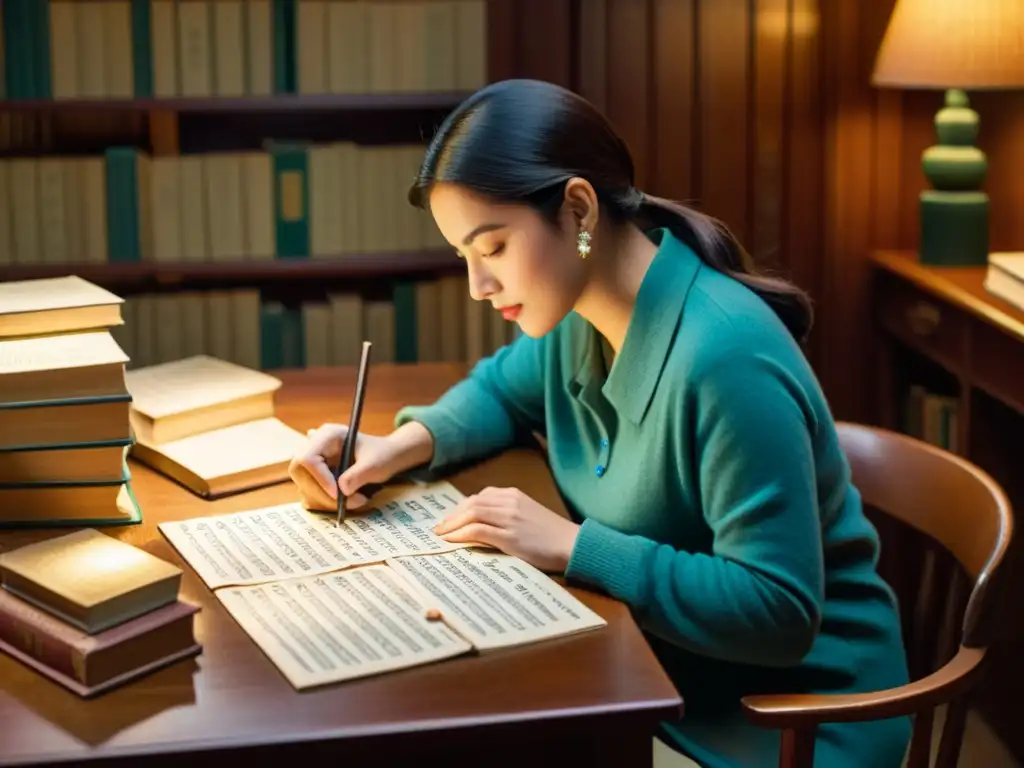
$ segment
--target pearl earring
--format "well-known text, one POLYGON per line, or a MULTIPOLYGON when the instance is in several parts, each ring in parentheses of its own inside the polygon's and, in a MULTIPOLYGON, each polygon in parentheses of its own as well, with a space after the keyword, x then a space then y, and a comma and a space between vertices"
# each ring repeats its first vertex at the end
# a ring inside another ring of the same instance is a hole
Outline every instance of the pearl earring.
POLYGON ((591 236, 589 232, 583 229, 578 236, 578 251, 581 258, 586 259, 591 251, 590 241, 591 243, 591 236))

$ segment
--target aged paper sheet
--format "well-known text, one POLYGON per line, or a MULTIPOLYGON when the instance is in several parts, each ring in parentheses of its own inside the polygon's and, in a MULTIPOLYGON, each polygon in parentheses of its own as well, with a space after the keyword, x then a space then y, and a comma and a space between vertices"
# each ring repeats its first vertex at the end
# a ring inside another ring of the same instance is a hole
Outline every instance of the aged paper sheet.
POLYGON ((606 622, 551 578, 520 559, 491 550, 463 549, 435 555, 389 559, 387 563, 416 587, 431 607, 440 610, 444 620, 480 651, 523 644, 605 626, 606 622))
POLYGON ((290 683, 298 690, 438 661, 471 651, 472 646, 442 622, 426 619, 426 602, 394 571, 385 565, 374 565, 269 584, 226 588, 216 593, 226 608, 290 683))
POLYGON ((381 562, 391 557, 448 551, 462 546, 448 543, 433 533, 433 529, 444 516, 451 513, 463 496, 457 489, 444 481, 424 487, 413 485, 385 489, 373 497, 373 509, 349 513, 341 527, 336 527, 332 516, 307 511, 297 502, 241 512, 159 524, 159 529, 211 589, 227 586, 257 584, 329 572, 353 566, 381 562))

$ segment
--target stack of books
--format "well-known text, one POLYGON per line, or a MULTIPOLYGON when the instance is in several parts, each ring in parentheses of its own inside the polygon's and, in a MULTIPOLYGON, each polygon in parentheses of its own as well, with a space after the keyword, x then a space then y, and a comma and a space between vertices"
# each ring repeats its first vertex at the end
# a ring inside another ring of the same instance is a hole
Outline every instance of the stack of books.
POLYGON ((12 550, 0 558, 0 650, 84 698, 104 692, 182 659, 198 655, 202 649, 195 636, 194 619, 199 607, 178 599, 182 574, 178 567, 143 550, 90 528, 12 550))
POLYGON ((206 355, 196 355, 173 361, 127 371, 126 382, 132 397, 130 417, 136 439, 131 450, 132 457, 171 478, 199 496, 214 498, 288 480, 288 467, 294 455, 305 446, 306 436, 276 418, 274 397, 283 382, 269 374, 206 355))
POLYGON ((129 359, 111 334, 111 329, 122 325, 121 307, 123 299, 77 276, 0 283, 0 526, 95 525, 138 523, 142 515, 131 488, 127 457, 131 442, 130 398, 125 379, 125 366, 129 359))
POLYGON ((989 254, 987 266, 983 284, 987 291, 1020 309, 1024 311, 1024 252, 994 252, 989 254))

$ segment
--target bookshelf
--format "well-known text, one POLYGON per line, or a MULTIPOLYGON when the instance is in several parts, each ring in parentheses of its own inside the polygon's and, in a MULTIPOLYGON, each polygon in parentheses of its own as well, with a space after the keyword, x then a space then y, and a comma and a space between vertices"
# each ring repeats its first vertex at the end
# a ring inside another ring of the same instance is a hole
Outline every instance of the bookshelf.
POLYGON ((348 364, 363 338, 371 339, 379 362, 473 362, 514 338, 516 329, 469 296, 464 269, 427 214, 411 208, 404 198, 428 139, 447 113, 490 78, 489 20, 495 0, 8 0, 0 13, 0 281, 29 279, 74 273, 124 295, 126 326, 117 335, 135 367, 201 351, 262 369, 348 364))
MULTIPOLYGON (((1024 508, 1024 479, 1019 466, 1024 443, 1024 310, 988 293, 984 286, 985 267, 939 268, 921 265, 913 252, 879 251, 872 254, 874 269, 873 316, 877 332, 875 368, 877 419, 881 426, 913 435, 965 457, 989 473, 1003 487, 1017 513, 1024 508)), ((1024 545, 1018 531, 1008 553, 1006 598, 993 651, 992 669, 999 671, 984 678, 973 698, 989 722, 1015 754, 1024 752, 1024 736, 1013 717, 1013 705, 1024 678, 1024 665, 1017 650, 1024 641, 1024 624, 1020 612, 1008 609, 1024 578, 1024 545)), ((896 555, 903 564, 913 562, 916 554, 901 549, 896 555)))

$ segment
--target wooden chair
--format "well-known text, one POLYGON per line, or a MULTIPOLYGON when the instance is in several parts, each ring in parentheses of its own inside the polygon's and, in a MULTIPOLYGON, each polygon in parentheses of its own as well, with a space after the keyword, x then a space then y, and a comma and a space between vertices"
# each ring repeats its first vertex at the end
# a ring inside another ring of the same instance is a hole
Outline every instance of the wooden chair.
MULTIPOLYGON (((843 423, 838 425, 841 445, 851 464, 853 481, 860 491, 867 509, 877 510, 923 533, 934 547, 924 557, 913 613, 904 617, 912 682, 899 688, 851 695, 760 695, 747 697, 742 701, 746 716, 757 725, 782 730, 779 764, 782 768, 809 768, 813 765, 815 736, 818 724, 882 719, 914 714, 914 729, 906 765, 915 768, 930 765, 933 713, 936 705, 949 704, 936 761, 937 768, 954 768, 959 758, 967 707, 964 695, 976 682, 996 625, 998 580, 1013 531, 1012 511, 1005 493, 991 477, 968 461, 919 440, 885 430, 843 423), (943 557, 952 568, 952 590, 941 585, 943 557), (953 631, 944 634, 938 629, 944 612, 953 631)), ((903 561, 907 553, 897 550, 896 557, 903 561)))

